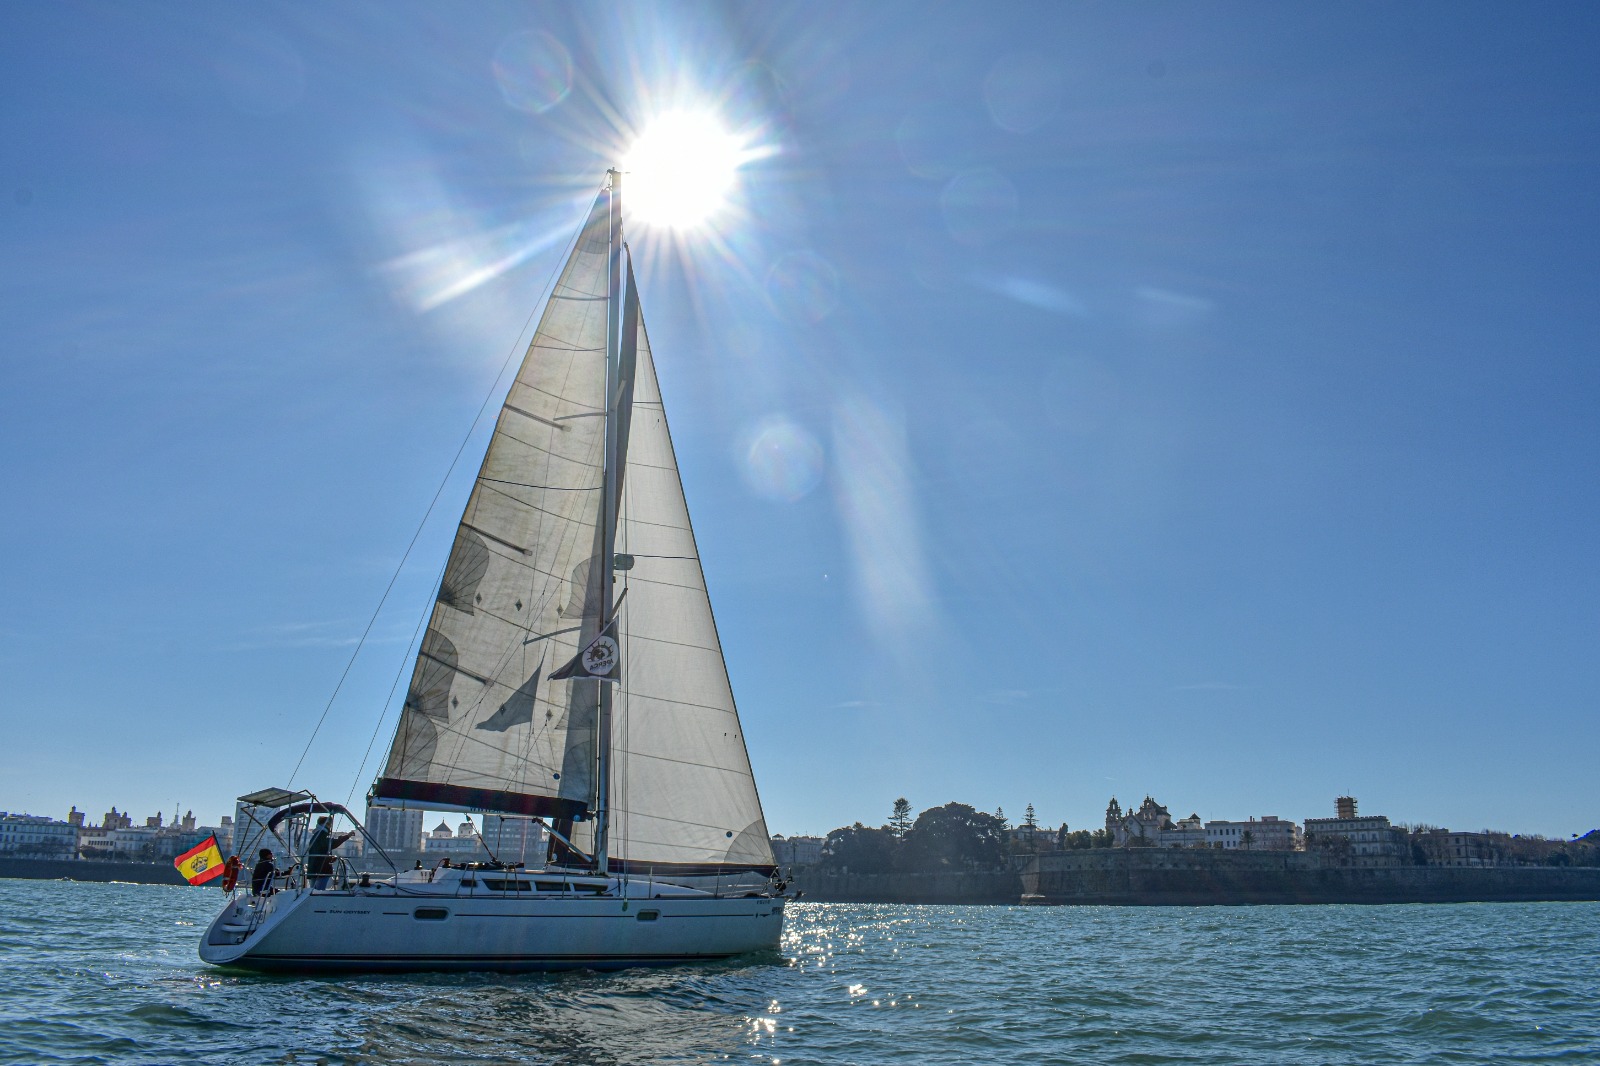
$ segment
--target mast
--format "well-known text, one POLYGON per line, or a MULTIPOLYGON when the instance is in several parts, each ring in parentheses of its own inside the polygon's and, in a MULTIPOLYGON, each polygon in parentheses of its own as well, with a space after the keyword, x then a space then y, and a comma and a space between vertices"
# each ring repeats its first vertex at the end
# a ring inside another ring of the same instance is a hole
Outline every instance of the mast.
MULTIPOLYGON (((611 620, 613 609, 615 550, 618 505, 616 489, 621 472, 618 406, 620 387, 622 222, 621 211, 621 172, 615 168, 608 171, 610 182, 610 231, 607 311, 606 426, 600 560, 600 615, 597 625, 602 633, 611 620)), ((611 685, 606 680, 596 680, 598 703, 596 727, 596 752, 595 857, 599 874, 608 873, 612 699, 611 685)))

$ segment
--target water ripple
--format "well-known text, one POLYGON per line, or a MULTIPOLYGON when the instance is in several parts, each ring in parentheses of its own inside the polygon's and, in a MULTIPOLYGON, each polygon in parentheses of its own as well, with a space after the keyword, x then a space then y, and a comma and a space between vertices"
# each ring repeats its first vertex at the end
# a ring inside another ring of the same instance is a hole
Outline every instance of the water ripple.
POLYGON ((1593 964, 1600 904, 1169 909, 928 907, 800 903, 791 908, 780 956, 674 969, 520 976, 439 974, 301 979, 213 970, 196 959, 194 944, 218 903, 217 893, 180 887, 0 881, 0 952, 8 976, 0 996, 0 1063, 161 1064, 185 1061, 342 1066, 535 1063, 575 1066, 724 1063, 806 1064, 965 1063, 1600 1063, 1600 979, 1593 964))

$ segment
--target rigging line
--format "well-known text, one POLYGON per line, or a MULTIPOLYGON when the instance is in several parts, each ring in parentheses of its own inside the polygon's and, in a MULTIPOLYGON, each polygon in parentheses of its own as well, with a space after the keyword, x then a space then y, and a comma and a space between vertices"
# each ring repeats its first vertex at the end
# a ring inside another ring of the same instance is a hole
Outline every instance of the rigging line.
POLYGON ((287 787, 291 787, 350 672, 424 528, 491 401, 498 391, 499 385, 521 345, 521 337, 528 328, 544 301, 543 296, 554 284, 557 272, 570 256, 588 223, 588 212, 560 257, 555 260, 550 273, 540 291, 541 298, 536 300, 471 424, 403 554, 317 722, 308 741, 289 778, 287 787))
MULTIPOLYGON (((419 613, 417 624, 400 660, 400 664, 384 704, 386 709, 391 704, 399 683, 404 674, 406 665, 412 661, 411 649, 415 645, 419 645, 419 636, 432 611, 425 609, 419 613)), ((345 802, 347 809, 352 799, 355 789, 359 784, 373 747, 387 717, 386 711, 379 716, 360 765, 354 777, 345 802)), ((448 561, 441 568, 435 582, 435 588, 442 580, 443 574, 448 565, 448 561)))

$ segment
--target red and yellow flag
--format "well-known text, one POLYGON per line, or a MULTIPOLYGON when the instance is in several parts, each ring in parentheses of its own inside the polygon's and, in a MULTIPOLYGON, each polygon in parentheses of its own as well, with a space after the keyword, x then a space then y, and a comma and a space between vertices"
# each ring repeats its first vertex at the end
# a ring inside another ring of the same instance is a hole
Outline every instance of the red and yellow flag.
POLYGON ((175 859, 174 863, 179 872, 193 885, 205 884, 224 874, 224 862, 215 836, 211 835, 175 859))

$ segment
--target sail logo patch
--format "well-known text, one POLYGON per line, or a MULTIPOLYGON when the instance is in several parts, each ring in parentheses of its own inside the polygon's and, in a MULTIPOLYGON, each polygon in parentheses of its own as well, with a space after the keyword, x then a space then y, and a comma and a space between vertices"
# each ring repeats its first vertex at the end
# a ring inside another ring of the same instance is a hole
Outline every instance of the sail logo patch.
POLYGON ((583 678, 614 681, 620 680, 620 647, 616 638, 616 620, 614 619, 586 645, 573 659, 560 669, 550 674, 549 679, 553 681, 574 678, 583 678))
POLYGON ((583 665, 586 672, 592 675, 603 676, 612 672, 616 667, 619 655, 619 649, 615 640, 607 636, 601 636, 583 652, 583 665))

